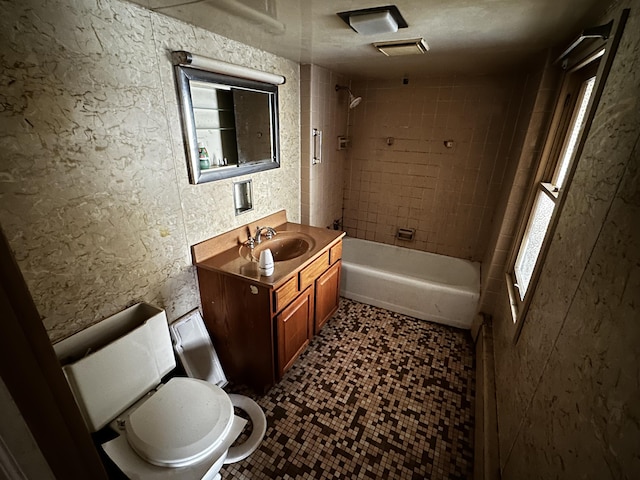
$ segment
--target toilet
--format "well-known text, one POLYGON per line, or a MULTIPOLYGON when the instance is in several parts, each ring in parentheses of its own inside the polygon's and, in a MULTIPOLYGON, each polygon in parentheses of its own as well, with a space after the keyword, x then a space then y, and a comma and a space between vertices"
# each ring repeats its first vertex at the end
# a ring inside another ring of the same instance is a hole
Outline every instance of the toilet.
POLYGON ((113 438, 102 444, 103 450, 127 477, 134 479, 219 479, 221 466, 247 458, 260 445, 266 430, 266 419, 262 410, 252 399, 241 395, 228 394, 222 389, 227 381, 201 317, 197 310, 168 326, 165 311, 141 302, 54 345, 55 350, 74 397, 89 431, 93 433, 107 428, 113 438), (233 445, 248 421, 234 414, 234 407, 244 411, 252 422, 252 433, 241 445, 233 445), (176 364, 174 348, 189 377, 173 376, 176 364))

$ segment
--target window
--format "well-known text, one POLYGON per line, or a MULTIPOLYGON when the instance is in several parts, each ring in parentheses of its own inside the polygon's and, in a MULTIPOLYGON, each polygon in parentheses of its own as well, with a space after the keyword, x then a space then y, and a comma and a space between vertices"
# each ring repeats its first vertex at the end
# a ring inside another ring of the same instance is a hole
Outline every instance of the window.
MULTIPOLYGON (((516 339, 519 334, 539 273, 553 229, 554 214, 559 210, 563 193, 570 183, 573 164, 588 115, 596 81, 596 74, 599 60, 595 60, 566 74, 545 146, 542 158, 528 202, 528 216, 523 220, 511 258, 507 279, 514 323, 518 324, 516 331, 516 339)), ((599 51, 598 58, 603 54, 599 51)))

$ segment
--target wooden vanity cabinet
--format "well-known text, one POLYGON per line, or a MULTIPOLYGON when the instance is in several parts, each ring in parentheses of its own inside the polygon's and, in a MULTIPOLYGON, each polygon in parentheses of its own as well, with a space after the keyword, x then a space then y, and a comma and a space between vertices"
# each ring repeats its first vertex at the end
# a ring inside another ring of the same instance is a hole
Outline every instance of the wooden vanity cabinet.
POLYGON ((341 270, 342 246, 342 241, 338 241, 329 250, 329 261, 330 267, 315 281, 315 316, 314 333, 318 334, 321 328, 326 322, 337 310, 339 306, 341 270))
POLYGON ((295 300, 280 313, 276 317, 275 323, 278 346, 278 366, 280 378, 293 364, 298 357, 307 347, 313 335, 313 317, 314 307, 313 288, 309 287, 295 300))
POLYGON ((333 265, 316 280, 315 285, 315 318, 314 333, 318 334, 321 328, 326 322, 337 310, 339 306, 340 279, 341 265, 341 261, 338 261, 333 265))
POLYGON ((294 272, 275 289, 252 280, 201 268, 197 269, 204 319, 223 367, 229 379, 247 384, 259 392, 266 391, 280 379, 307 347, 311 339, 338 309, 339 296, 342 241, 338 240, 304 267, 294 272))
POLYGON ((204 269, 197 269, 204 321, 227 378, 249 385, 258 392, 264 392, 278 380, 276 373, 276 357, 275 330, 272 326, 272 289, 254 283, 241 278, 204 269))

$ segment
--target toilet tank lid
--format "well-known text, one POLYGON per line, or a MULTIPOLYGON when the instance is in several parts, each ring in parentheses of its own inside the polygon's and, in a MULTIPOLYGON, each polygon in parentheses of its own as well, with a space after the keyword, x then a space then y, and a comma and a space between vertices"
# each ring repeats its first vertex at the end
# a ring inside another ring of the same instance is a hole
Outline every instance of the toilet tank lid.
POLYGON ((103 348, 109 344, 144 324, 148 320, 158 315, 166 317, 163 310, 147 303, 140 302, 102 320, 54 344, 54 350, 61 364, 65 365, 76 361, 103 348))
POLYGON ((222 388, 228 383, 220 362, 199 310, 195 309, 169 326, 173 340, 175 350, 186 372, 189 377, 201 379, 217 385, 222 388))

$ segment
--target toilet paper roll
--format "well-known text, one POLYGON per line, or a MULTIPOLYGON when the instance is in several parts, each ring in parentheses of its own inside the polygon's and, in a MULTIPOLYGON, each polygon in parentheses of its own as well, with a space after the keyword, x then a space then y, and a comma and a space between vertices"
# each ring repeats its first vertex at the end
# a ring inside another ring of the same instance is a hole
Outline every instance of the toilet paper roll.
POLYGON ((272 253, 270 249, 265 249, 260 253, 259 262, 259 270, 261 275, 268 276, 272 275, 274 270, 274 262, 272 253))

